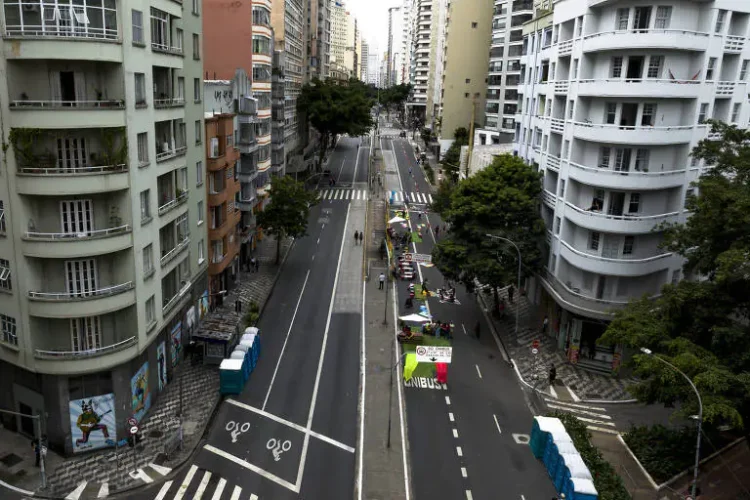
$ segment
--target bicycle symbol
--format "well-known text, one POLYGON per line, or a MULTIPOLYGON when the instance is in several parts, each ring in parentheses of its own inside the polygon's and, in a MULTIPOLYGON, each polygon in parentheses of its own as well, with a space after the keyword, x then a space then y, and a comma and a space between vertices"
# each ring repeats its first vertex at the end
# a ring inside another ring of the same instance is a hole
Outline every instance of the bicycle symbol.
POLYGON ((247 422, 240 424, 234 421, 229 421, 225 428, 231 434, 233 443, 236 443, 239 436, 246 432, 250 429, 250 424, 251 423, 247 422))
POLYGON ((291 450, 292 443, 288 440, 283 441, 272 438, 268 441, 266 446, 268 450, 272 450, 272 453, 275 461, 280 461, 282 453, 291 450))

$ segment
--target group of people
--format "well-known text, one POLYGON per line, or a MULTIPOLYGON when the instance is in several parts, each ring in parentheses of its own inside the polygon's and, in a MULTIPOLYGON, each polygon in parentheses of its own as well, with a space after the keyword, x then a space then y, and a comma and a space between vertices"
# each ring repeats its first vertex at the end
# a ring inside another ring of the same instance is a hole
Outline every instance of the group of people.
POLYGON ((360 244, 362 244, 364 238, 364 234, 363 231, 358 231, 356 229, 354 233, 355 245, 360 244))
MULTIPOLYGON (((444 337, 448 339, 453 339, 452 329, 452 325, 446 322, 442 322, 439 320, 434 320, 434 321, 426 323, 422 325, 420 331, 422 335, 429 335, 434 336, 437 338, 444 337)), ((414 332, 411 327, 402 321, 400 325, 399 340, 411 339, 414 335, 414 332)))

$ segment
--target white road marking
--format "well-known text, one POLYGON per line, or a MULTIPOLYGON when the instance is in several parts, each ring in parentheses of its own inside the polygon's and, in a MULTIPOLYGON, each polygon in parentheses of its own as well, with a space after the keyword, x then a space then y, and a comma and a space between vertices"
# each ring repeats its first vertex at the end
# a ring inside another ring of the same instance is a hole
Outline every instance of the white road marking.
POLYGON ((606 408, 586 405, 573 403, 563 402, 555 400, 551 400, 547 398, 543 398, 546 403, 556 404, 568 407, 584 409, 585 410, 594 410, 602 412, 607 412, 606 408))
POLYGON ((549 388, 550 393, 553 398, 557 399, 558 396, 556 391, 555 390, 553 385, 550 385, 549 388))
MULTIPOLYGON (((261 476, 282 486, 296 493, 299 493, 299 488, 295 485, 275 475, 264 470, 257 466, 235 456, 206 443, 203 448, 208 451, 220 456, 240 466, 250 470, 261 476)), ((235 493, 237 497, 233 496, 232 498, 238 498, 237 488, 235 488, 235 493)), ((180 498, 175 497, 175 500, 180 500, 180 498)))
POLYGON ((570 388, 571 387, 565 386, 571 397, 576 403, 581 401, 581 398, 577 396, 577 394, 570 388))
POLYGON ((482 379, 482 375, 478 366, 478 365, 475 364, 476 370, 479 378, 482 379))
POLYGON ((129 474, 132 478, 137 480, 139 479, 146 483, 151 483, 155 481, 141 469, 138 469, 134 471, 130 471, 129 474))
POLYGON ((342 161, 342 163, 340 169, 339 174, 336 179, 339 180, 341 177, 342 171, 343 173, 343 168, 345 164, 346 159, 345 157, 342 161))
POLYGON ((451 403, 450 398, 449 396, 445 396, 445 400, 447 405, 450 405, 451 403))
POLYGON ((316 244, 319 244, 320 242, 320 238, 319 236, 316 242, 316 244))
POLYGON ((67 500, 78 500, 85 489, 88 483, 87 481, 83 481, 69 494, 64 498, 67 500))
POLYGON ((365 397, 366 393, 366 379, 365 375, 366 357, 365 332, 365 324, 366 282, 363 282, 362 291, 363 295, 361 319, 362 318, 360 341, 361 345, 360 356, 360 380, 361 388, 359 407, 359 440, 358 447, 359 451, 357 476, 356 481, 356 488, 358 492, 358 500, 362 500, 363 496, 363 466, 364 444, 364 431, 365 421, 366 401, 365 397))
POLYGON ((467 500, 473 500, 473 498, 471 490, 466 490, 466 496, 467 500))
POLYGON ((576 415, 575 417, 579 420, 588 423, 600 425, 605 425, 613 427, 615 427, 615 423, 593 419, 582 417, 576 415))
POLYGON ((230 500, 239 500, 240 495, 242 491, 242 488, 239 486, 235 486, 231 497, 230 500))
POLYGON ((258 500, 258 496, 254 494, 251 494, 250 499, 248 500, 258 500))
POLYGON ((170 480, 165 482, 159 492, 155 498, 155 500, 163 500, 170 488, 173 482, 174 481, 170 480))
POLYGON ((263 403, 262 410, 264 410, 267 405, 275 380, 289 337, 292 330, 301 301, 304 295, 305 288, 309 278, 310 270, 308 269, 294 312, 280 353, 276 364, 268 390, 263 403))
POLYGON ((427 194, 428 200, 430 204, 433 203, 433 199, 431 195, 432 194, 427 194))
POLYGON ((208 471, 206 471, 195 493, 194 492, 193 500, 201 500, 210 480, 212 473, 208 471))
POLYGON ((108 482, 107 483, 106 481, 102 483, 98 492, 97 498, 104 498, 108 497, 109 493, 109 489, 108 482))
POLYGON ((304 427, 262 410, 232 399, 227 399, 226 402, 263 416, 269 419, 285 425, 294 429, 304 434, 309 434, 314 437, 351 453, 355 452, 354 448, 338 441, 311 430, 308 430, 304 427))
POLYGON ((457 454, 459 457, 463 456, 463 452, 461 447, 459 445, 456 449, 457 454))
POLYGON ((521 500, 525 500, 525 496, 523 495, 521 495, 521 500))
POLYGON ((617 430, 599 427, 598 426, 586 425, 587 429, 591 430, 615 435, 620 434, 617 430))
POLYGON ((452 429, 452 433, 454 438, 459 438, 457 429, 453 428, 455 429, 452 429))
POLYGON ((194 476, 198 469, 197 465, 192 465, 189 470, 178 490, 173 500, 181 500, 189 486, 194 476))
POLYGON ((148 466, 163 476, 165 476, 169 474, 170 473, 172 469, 168 467, 158 465, 153 463, 149 463, 148 466))
POLYGON ((468 476, 467 469, 465 467, 461 467, 461 473, 463 478, 467 478, 468 476))
POLYGON ((461 324, 464 335, 467 335, 467 332, 465 327, 463 323, 461 324))
POLYGON ((499 433, 500 434, 502 433, 501 428, 500 428, 498 420, 495 414, 493 414, 493 418, 494 420, 499 433))
POLYGON ((216 488, 212 497, 212 500, 220 500, 222 494, 227 482, 225 478, 220 478, 216 488))
POLYGON ((547 406, 553 409, 557 409, 573 413, 602 418, 607 420, 611 420, 611 417, 608 415, 580 409, 576 408, 572 408, 565 405, 548 403, 547 406))
POLYGON ((452 422, 454 422, 454 417, 453 413, 450 412, 448 413, 449 419, 452 422))
MULTIPOLYGON (((316 376, 314 384, 310 408, 307 423, 307 432, 304 438, 297 478, 295 485, 297 494, 301 486, 303 476, 306 463, 306 457, 309 444, 310 432, 312 426, 315 410, 322 371, 325 358, 328 337, 340 272, 343 254, 346 238, 342 237, 334 281, 332 289, 325 329, 324 333, 316 376)), ((352 204, 349 204, 347 210, 343 232, 343 236, 349 234, 348 229, 348 221, 352 204)))

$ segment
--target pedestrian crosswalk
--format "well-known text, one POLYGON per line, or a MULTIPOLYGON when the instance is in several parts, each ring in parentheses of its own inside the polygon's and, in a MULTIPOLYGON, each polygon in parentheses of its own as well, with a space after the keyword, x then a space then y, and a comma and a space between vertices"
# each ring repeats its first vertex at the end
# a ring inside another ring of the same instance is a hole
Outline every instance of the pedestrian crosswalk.
POLYGON ((207 470, 203 470, 193 463, 180 482, 180 477, 166 481, 156 493, 154 500, 254 500, 260 499, 257 495, 243 490, 241 486, 229 484, 227 480, 207 470))
POLYGON ((612 434, 617 434, 616 425, 611 416, 607 414, 606 408, 594 406, 586 404, 565 402, 549 398, 544 398, 546 404, 549 409, 570 414, 576 417, 577 419, 586 424, 587 429, 612 434))
POLYGON ((359 189, 343 188, 341 189, 328 189, 319 191, 319 198, 326 200, 369 200, 369 192, 365 189, 359 189))
POLYGON ((408 196, 408 202, 414 204, 429 204, 433 202, 433 199, 430 193, 410 192, 395 191, 391 191, 386 194, 395 201, 398 202, 404 202, 408 196))

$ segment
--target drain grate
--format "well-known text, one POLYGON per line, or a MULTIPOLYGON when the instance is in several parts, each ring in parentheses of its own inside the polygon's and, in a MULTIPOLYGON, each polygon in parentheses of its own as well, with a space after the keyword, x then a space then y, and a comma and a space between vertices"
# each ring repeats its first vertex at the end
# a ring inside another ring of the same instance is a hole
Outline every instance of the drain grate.
POLYGON ((13 453, 9 453, 0 458, 0 463, 9 468, 13 467, 23 461, 23 458, 13 453))

